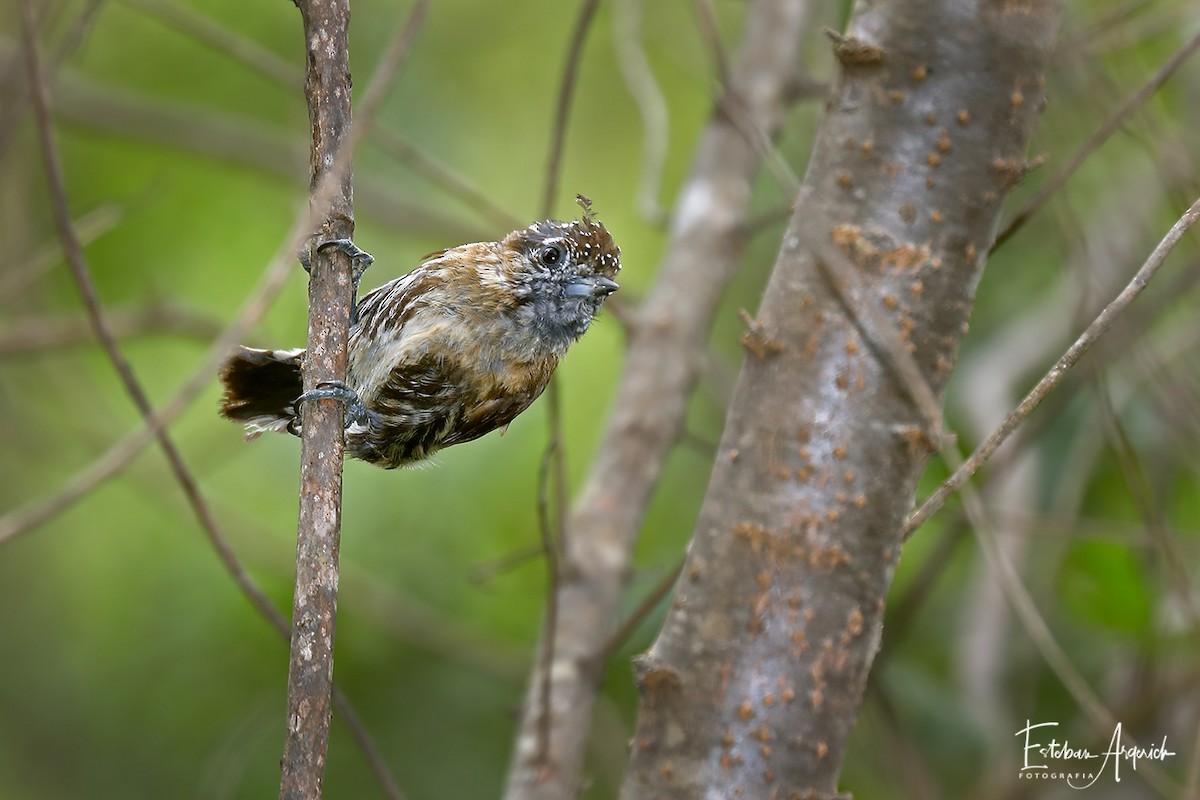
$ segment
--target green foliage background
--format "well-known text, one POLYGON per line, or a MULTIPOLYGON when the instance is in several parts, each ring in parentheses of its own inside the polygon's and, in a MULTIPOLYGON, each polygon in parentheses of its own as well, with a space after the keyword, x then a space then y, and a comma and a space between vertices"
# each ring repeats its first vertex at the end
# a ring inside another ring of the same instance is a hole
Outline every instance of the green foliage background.
MULTIPOLYGON (((223 571, 153 446, 122 472, 41 526, 0 545, 0 798, 250 798, 277 792, 288 653, 223 571)), ((59 70, 54 93, 71 206, 78 217, 100 210, 116 219, 86 249, 106 309, 154 309, 194 324, 186 333, 154 326, 122 341, 149 394, 160 405, 182 383, 247 296, 305 199, 308 123, 300 84, 283 86, 163 19, 176 0, 108 0, 59 70)), ((537 469, 547 437, 542 403, 499 435, 444 452, 433 466, 393 473, 347 463, 336 674, 410 797, 486 798, 499 794, 543 605, 544 569, 536 558, 480 581, 479 569, 536 545, 537 469)), ((1044 465, 1036 507, 1010 510, 1032 520, 1024 577, 1061 643, 1104 701, 1146 740, 1167 733, 1180 756, 1164 767, 1180 781, 1196 736, 1200 677, 1195 617, 1175 593, 1125 474, 1129 465, 1095 415, 1099 385, 1120 386, 1117 410, 1180 567, 1194 582, 1199 522, 1200 383, 1195 368, 1196 237, 1142 305, 1152 310, 1095 359, 1033 423, 1039 435, 1024 445, 1044 465), (1065 519, 1053 501, 1073 479, 1083 500, 1065 519), (1167 363, 1139 383, 1147 352, 1167 363)), ((961 692, 957 644, 977 577, 977 550, 953 507, 915 536, 898 573, 886 642, 843 779, 861 797, 899 797, 910 750, 942 797, 964 796, 992 771, 1009 781, 1020 763, 1009 722, 1054 718, 1077 740, 1104 743, 1014 622, 1001 671, 1011 719, 980 723, 961 692)), ((576 4, 513 0, 503 3, 436 2, 377 123, 468 178, 493 203, 526 222, 538 211, 555 98, 576 4)), ((1188 65, 987 268, 963 367, 1073 268, 1074 293, 1062 307, 1077 332, 1197 193, 1200 74, 1188 65), (1125 203, 1130 246, 1111 276, 1091 271, 1090 234, 1125 203)), ((17 347, 0 353, 0 515, 49 497, 140 421, 101 351, 85 340, 56 348, 17 347)), ((572 194, 586 193, 623 248, 622 298, 631 305, 652 285, 666 235, 635 211, 644 129, 617 65, 611 4, 604 4, 587 44, 567 145, 557 215, 573 216, 572 194)), ((217 418, 215 381, 170 429, 240 558, 283 610, 290 607, 299 443, 279 435, 244 444, 237 430, 217 418)), ((1183 3, 1110 3, 1073 8, 1034 153, 1045 153, 1053 170, 1196 28, 1183 3)), ((0 122, 11 135, 0 152, 0 335, 83 318, 78 294, 56 252, 45 181, 18 69, 19 28, 9 3, 1 22, 0 122)), ((739 357, 737 308, 755 308, 783 227, 775 222, 758 232, 714 330, 711 365, 691 408, 688 439, 676 448, 646 524, 627 607, 676 564, 691 531, 739 357)), ((506 232, 368 141, 358 154, 358 242, 377 257, 365 286, 405 273, 428 251, 506 232)), ((661 198, 668 210, 719 86, 689 3, 643 3, 643 45, 670 109, 669 145, 661 198)), ((561 368, 570 473, 576 486, 586 474, 622 364, 623 331, 611 316, 597 323, 561 368)), ((592 747, 588 797, 613 797, 636 702, 627 662, 653 635, 657 611, 610 665, 592 747)), ((289 2, 188 1, 187 7, 299 68, 303 60, 299 15, 289 2)), ((409 4, 355 1, 351 54, 359 92, 409 4)), ((305 277, 299 269, 247 344, 297 347, 305 334, 305 277)), ((331 798, 380 796, 358 751, 335 722, 326 787, 331 798)), ((797 107, 779 148, 801 175, 819 102, 797 107)), ((84 2, 43 3, 49 52, 70 36, 84 2)), ((715 3, 726 47, 736 47, 744 6, 715 3)), ((754 208, 767 215, 788 200, 769 174, 760 179, 754 208)), ((814 77, 833 75, 827 48, 814 28, 808 59, 814 77)), ((948 402, 952 423, 965 426, 966 397, 956 385, 948 402)), ((837 29, 849 10, 833 3, 818 16, 837 29)), ((1023 390, 1070 340, 1025 376, 1023 390)), ((923 492, 943 476, 935 463, 923 492)))

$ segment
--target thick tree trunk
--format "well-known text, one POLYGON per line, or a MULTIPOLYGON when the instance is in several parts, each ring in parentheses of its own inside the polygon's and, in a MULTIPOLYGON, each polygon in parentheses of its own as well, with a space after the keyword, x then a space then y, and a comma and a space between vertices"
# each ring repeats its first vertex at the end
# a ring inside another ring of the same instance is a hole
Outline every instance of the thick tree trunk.
POLYGON ((835 798, 845 747, 880 638, 884 601, 903 542, 901 528, 938 427, 936 407, 961 340, 1004 197, 1024 173, 1024 153, 1042 103, 1043 78, 1061 11, 1056 0, 914 0, 859 4, 847 34, 833 43, 843 70, 819 132, 811 163, 760 311, 742 339, 748 351, 690 551, 668 618, 653 648, 636 664, 642 702, 623 798, 757 797, 835 798))

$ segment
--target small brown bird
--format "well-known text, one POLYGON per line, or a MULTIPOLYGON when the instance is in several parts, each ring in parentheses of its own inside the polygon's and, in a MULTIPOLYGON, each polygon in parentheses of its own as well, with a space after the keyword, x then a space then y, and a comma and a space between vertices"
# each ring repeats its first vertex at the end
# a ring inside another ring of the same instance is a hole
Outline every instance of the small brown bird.
MULTIPOLYGON (((584 334, 607 296, 618 289, 619 251, 605 227, 592 214, 589 200, 579 197, 584 219, 570 222, 539 221, 498 241, 466 244, 427 256, 415 270, 366 294, 358 304, 349 334, 347 384, 322 387, 302 395, 301 371, 305 350, 264 350, 241 347, 226 360, 219 374, 225 390, 220 414, 245 425, 250 437, 266 431, 299 432, 301 400, 335 396, 347 401, 346 451, 351 456, 389 469, 422 460, 442 448, 476 439, 508 424, 541 394, 568 347, 584 334)), ((370 257, 343 243, 367 263, 370 257)))

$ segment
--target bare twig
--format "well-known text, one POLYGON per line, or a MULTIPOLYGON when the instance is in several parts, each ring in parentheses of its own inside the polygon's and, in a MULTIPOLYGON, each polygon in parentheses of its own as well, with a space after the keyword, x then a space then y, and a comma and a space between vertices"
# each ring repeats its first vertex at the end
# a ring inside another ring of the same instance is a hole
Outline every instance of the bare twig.
POLYGON ((223 53, 282 86, 294 90, 301 88, 304 77, 303 70, 237 30, 222 25, 203 13, 174 0, 116 0, 118 2, 136 9, 185 34, 215 51, 223 53))
POLYGON ((648 591, 639 604, 617 628, 596 657, 597 669, 601 669, 616 653, 619 648, 624 644, 667 595, 676 584, 683 570, 684 562, 681 558, 678 563, 670 570, 648 591))
MULTIPOLYGON (((538 504, 539 520, 547 571, 546 608, 539 660, 543 679, 537 689, 538 718, 535 725, 536 735, 535 762, 549 765, 552 725, 552 689, 550 669, 554 661, 555 637, 558 626, 558 599, 560 580, 560 556, 568 535, 566 513, 568 499, 565 447, 562 420, 562 394, 559 379, 553 375, 546 394, 547 408, 548 441, 539 476, 538 504), (550 517, 548 492, 552 490, 554 497, 554 517, 550 517)), ((543 189, 541 217, 552 215, 560 177, 562 157, 584 43, 599 4, 598 0, 583 0, 568 48, 555 108, 543 189)))
MULTIPOLYGON (((323 400, 303 405, 300 477, 300 499, 287 697, 287 721, 281 770, 280 800, 315 800, 321 797, 329 736, 340 540, 344 408, 334 400, 323 400)), ((312 137, 310 210, 321 240, 351 239, 354 230, 348 141, 351 124, 351 102, 348 37, 350 11, 348 0, 311 0, 299 3, 309 70, 305 83, 312 137)), ((346 254, 313 246, 309 287, 308 342, 303 374, 305 392, 325 382, 345 381, 348 332, 353 290, 350 257, 346 254)))
POLYGON ((373 125, 369 135, 372 142, 382 150, 466 205, 501 230, 510 230, 522 227, 525 223, 494 203, 465 177, 416 147, 393 131, 381 125, 373 125))
POLYGON ((584 41, 591 27, 591 23, 600 0, 583 0, 567 50, 567 55, 555 107, 555 115, 545 171, 541 208, 543 217, 552 213, 558 188, 567 127, 578 74, 578 68, 582 53, 584 41))
MULTIPOLYGON (((75 317, 51 316, 18 318, 8 325, 0 335, 0 358, 93 342, 92 330, 88 320, 75 317)), ((118 310, 107 315, 112 333, 118 338, 155 333, 165 333, 208 340, 219 334, 221 327, 212 319, 181 308, 151 306, 146 308, 118 310)))
POLYGON ((1050 196, 1060 189, 1097 148, 1119 129, 1128 117, 1160 88, 1166 81, 1200 46, 1200 32, 1193 36, 1166 61, 1149 81, 1123 103, 1104 124, 1099 127, 1056 174, 1051 177, 997 235, 991 247, 992 251, 999 247, 1013 235, 1043 206, 1050 196))
MULTIPOLYGON (((280 798, 320 798, 326 758, 332 694, 333 653, 340 544, 343 431, 343 409, 339 403, 327 400, 305 404, 301 452, 301 490, 289 668, 287 732, 282 763, 280 798)), ((352 238, 354 226, 350 159, 362 129, 352 130, 348 35, 350 10, 348 0, 310 0, 300 3, 309 67, 305 85, 312 130, 310 213, 320 224, 322 241, 352 238)), ((353 290, 349 256, 336 250, 322 251, 318 246, 313 253, 309 291, 309 332, 303 384, 307 392, 325 382, 345 380, 347 341, 353 290)), ((362 113, 369 118, 383 100, 414 39, 429 3, 418 0, 404 25, 393 38, 363 96, 362 113)))
POLYGON ((909 536, 942 506, 950 495, 957 490, 994 454, 996 450, 1037 407, 1046 396, 1058 385, 1069 370, 1108 329, 1114 321, 1143 290, 1185 234, 1200 217, 1200 199, 1177 221, 1118 296, 1110 302, 1001 424, 931 496, 907 520, 904 530, 905 537, 909 536))
MULTIPOLYGON (((14 66, 10 73, 0 77, 0 96, 4 96, 6 101, 0 120, 0 157, 5 154, 20 123, 28 96, 24 91, 28 85, 14 66), (14 84, 14 90, 9 92, 9 83, 14 84)), ((43 65, 43 80, 47 80, 55 74, 62 63, 79 46, 92 26, 105 0, 89 0, 86 6, 80 13, 75 23, 56 49, 48 64, 43 65)))
MULTIPOLYGON (((0 263, 0 305, 6 305, 22 294, 29 286, 59 263, 62 257, 61 246, 56 241, 35 247, 30 252, 23 252, 20 263, 0 263)), ((81 244, 86 245, 97 239, 117 226, 123 215, 123 209, 113 205, 104 205, 85 213, 73 221, 73 227, 81 244)))
MULTIPOLYGON (((554 520, 551 516, 551 501, 547 493, 552 483, 560 493, 564 482, 559 475, 551 478, 551 471, 563 468, 563 459, 559 450, 562 429, 558 403, 552 403, 549 426, 551 430, 551 439, 544 453, 538 477, 538 520, 543 554, 545 558, 547 576, 544 630, 539 656, 543 672, 548 675, 550 666, 553 662, 554 646, 553 633, 557 627, 557 597, 559 582, 560 544, 554 533, 564 531, 561 518, 563 505, 559 496, 553 504, 554 520)), ((551 682, 547 678, 538 686, 540 717, 536 726, 538 759, 545 762, 549 756, 551 725, 551 682)))
POLYGON ((668 114, 665 99, 647 59, 641 36, 642 0, 619 0, 615 5, 613 17, 613 39, 621 71, 628 89, 636 104, 642 119, 643 137, 642 165, 637 193, 637 206, 642 216, 653 224, 665 222, 665 213, 659 201, 659 197, 667 154, 668 132, 668 114))

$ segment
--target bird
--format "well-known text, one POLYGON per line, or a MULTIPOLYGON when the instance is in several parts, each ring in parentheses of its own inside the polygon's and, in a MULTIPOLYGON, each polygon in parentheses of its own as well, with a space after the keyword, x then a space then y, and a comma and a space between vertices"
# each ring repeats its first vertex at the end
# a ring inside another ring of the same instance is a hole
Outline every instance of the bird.
MULTIPOLYGON (((620 269, 620 250, 586 197, 578 196, 583 218, 571 221, 540 220, 494 241, 470 243, 428 254, 414 270, 369 292, 355 305, 349 329, 347 379, 302 392, 305 349, 275 350, 238 346, 223 362, 218 373, 224 389, 219 414, 245 426, 248 439, 269 431, 301 432, 301 408, 306 401, 331 397, 346 401, 345 451, 348 456, 388 469, 414 464, 449 446, 471 441, 508 425, 540 396, 569 347, 588 330, 607 297, 620 288, 614 279, 620 269)), ((351 255, 358 276, 373 259, 346 239, 331 242, 351 255)))

